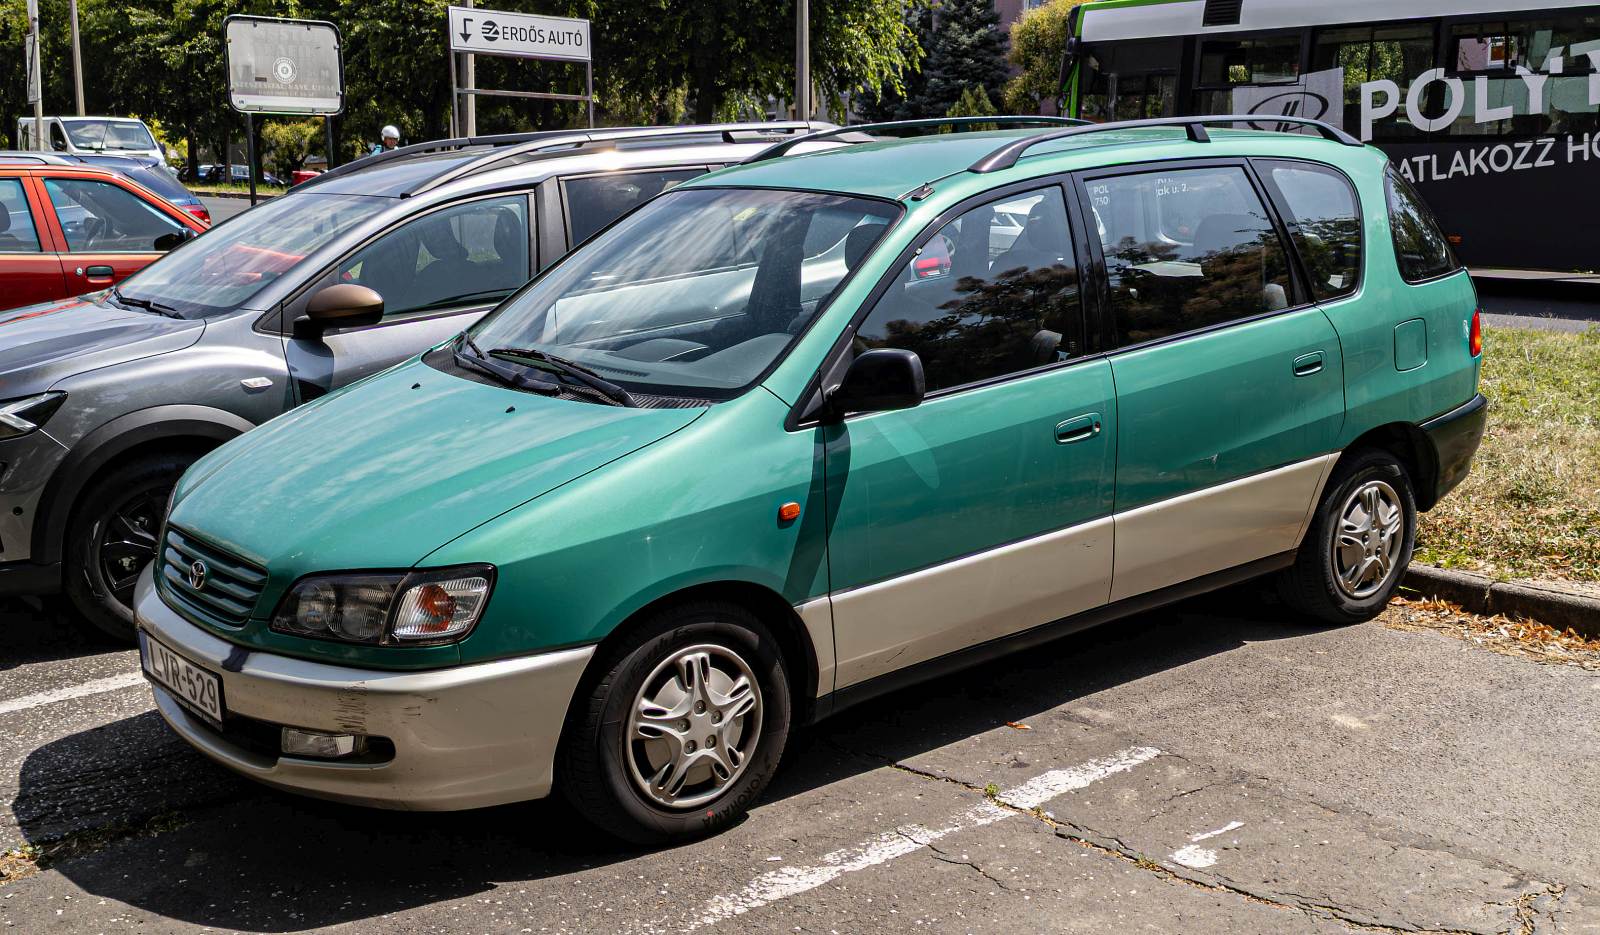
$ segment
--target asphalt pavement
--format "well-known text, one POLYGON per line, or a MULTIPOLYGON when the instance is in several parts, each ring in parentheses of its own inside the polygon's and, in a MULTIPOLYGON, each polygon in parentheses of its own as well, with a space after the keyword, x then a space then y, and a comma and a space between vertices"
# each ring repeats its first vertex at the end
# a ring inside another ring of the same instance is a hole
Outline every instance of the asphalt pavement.
POLYGON ((1374 624, 1331 630, 1297 626, 1271 601, 1246 589, 1120 622, 855 708, 796 737, 775 782, 745 821, 712 839, 656 851, 625 848, 591 833, 558 799, 452 815, 385 812, 324 803, 263 789, 213 767, 165 731, 138 676, 135 653, 90 641, 19 610, 0 617, 0 803, 0 851, 30 844, 72 856, 0 886, 0 928, 21 932, 351 931, 392 932, 1562 932, 1600 931, 1600 673, 1494 654, 1469 642, 1374 624))
POLYGON ((252 206, 247 198, 241 198, 206 196, 201 196, 200 200, 211 215, 213 224, 218 224, 243 212, 252 206))

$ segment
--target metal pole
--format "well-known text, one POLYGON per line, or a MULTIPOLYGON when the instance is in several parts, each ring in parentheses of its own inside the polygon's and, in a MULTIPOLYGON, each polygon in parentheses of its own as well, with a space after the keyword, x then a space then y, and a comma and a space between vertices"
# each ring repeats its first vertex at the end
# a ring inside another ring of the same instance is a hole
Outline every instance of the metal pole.
POLYGON ((39 79, 40 91, 33 103, 34 119, 34 148, 41 151, 47 149, 44 133, 42 98, 42 48, 39 35, 39 17, 37 0, 27 0, 26 13, 28 20, 28 30, 32 43, 35 73, 39 79))
POLYGON ((75 95, 76 111, 78 117, 86 114, 83 86, 83 79, 80 49, 78 7, 77 0, 70 0, 69 6, 71 31, 71 44, 75 95))
POLYGON ((451 88, 450 121, 450 136, 455 139, 460 137, 460 124, 458 112, 461 96, 459 92, 458 77, 458 69, 459 65, 457 53, 452 50, 449 54, 449 65, 451 88))
POLYGON ((797 0, 796 35, 797 69, 795 91, 795 120, 809 120, 811 115, 811 97, 809 23, 809 0, 797 0))
MULTIPOLYGON (((465 131, 464 135, 469 137, 477 135, 476 118, 476 95, 468 95, 464 104, 465 112, 465 131)), ((468 51, 465 55, 465 73, 464 86, 468 89, 476 89, 475 72, 475 56, 468 51)), ((474 0, 465 0, 465 6, 469 9, 474 8, 474 0)))
POLYGON ((247 149, 247 172, 249 183, 250 205, 255 206, 257 202, 256 171, 255 167, 256 157, 253 123, 253 114, 246 111, 247 149))
POLYGON ((326 150, 327 169, 330 170, 334 168, 334 152, 335 148, 331 114, 325 116, 325 128, 326 150))
POLYGON ((592 130, 595 126, 593 77, 592 60, 586 63, 586 85, 587 107, 588 127, 592 130))

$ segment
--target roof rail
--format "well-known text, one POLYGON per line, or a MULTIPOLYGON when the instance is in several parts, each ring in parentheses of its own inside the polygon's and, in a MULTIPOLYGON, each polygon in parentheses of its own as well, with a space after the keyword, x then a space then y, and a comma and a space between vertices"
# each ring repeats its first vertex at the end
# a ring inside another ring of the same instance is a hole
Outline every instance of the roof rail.
POLYGON ((745 165, 782 157, 798 144, 860 133, 872 133, 885 130, 945 126, 959 127, 1006 128, 1018 124, 1074 127, 1088 125, 1088 121, 1078 119, 1046 116, 999 115, 995 116, 928 118, 843 126, 812 133, 775 144, 745 160, 745 165))
POLYGON ((331 169, 295 187, 298 191, 318 183, 395 162, 455 150, 479 146, 503 146, 529 142, 540 138, 566 135, 566 131, 539 131, 535 132, 452 138, 422 142, 400 147, 386 152, 360 157, 343 165, 331 169))
POLYGON ((735 134, 748 133, 776 134, 785 133, 805 133, 833 125, 803 121, 768 121, 756 122, 650 127, 609 128, 545 133, 535 139, 498 147, 476 159, 441 173, 405 193, 408 196, 423 193, 465 176, 478 173, 508 161, 553 150, 569 150, 596 144, 613 145, 617 143, 638 140, 665 140, 715 136, 727 143, 739 142, 735 134))
POLYGON ((1325 139, 1356 147, 1365 145, 1344 131, 1322 121, 1303 117, 1272 115, 1225 115, 1219 116, 1157 118, 1093 124, 1049 132, 1008 142, 974 163, 967 171, 975 173, 987 173, 1013 167, 1027 150, 1044 143, 1102 132, 1155 127, 1179 127, 1185 129, 1190 142, 1210 143, 1210 136, 1205 129, 1207 125, 1244 123, 1249 124, 1293 124, 1317 130, 1325 139))

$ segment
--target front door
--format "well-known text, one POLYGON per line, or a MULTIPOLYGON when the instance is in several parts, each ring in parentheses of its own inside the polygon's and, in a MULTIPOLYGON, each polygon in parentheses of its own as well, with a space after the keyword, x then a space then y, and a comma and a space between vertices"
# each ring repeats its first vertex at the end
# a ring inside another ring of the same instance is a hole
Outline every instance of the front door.
POLYGON ((886 347, 914 350, 923 361, 930 396, 915 409, 853 417, 823 429, 831 522, 829 560, 839 688, 1106 603, 1111 573, 1111 507, 1117 418, 1109 364, 1086 354, 1078 270, 1061 188, 1051 185, 1012 194, 964 212, 929 238, 899 272, 855 333, 855 350, 886 347))
POLYGON ((352 252, 289 305, 285 319, 290 334, 285 343, 286 360, 302 403, 383 369, 446 340, 465 329, 529 279, 531 244, 527 194, 516 193, 451 204, 410 220, 352 252), (374 289, 385 299, 384 316, 379 324, 333 330, 318 335, 295 325, 310 297, 322 288, 338 283, 354 283, 374 289))
POLYGON ((1292 273, 1290 256, 1249 170, 1240 162, 1099 173, 1079 180, 1082 203, 1092 212, 1107 276, 1107 299, 1116 349, 1110 358, 1118 399, 1116 494, 1116 571, 1110 598, 1115 601, 1294 550, 1327 471, 1345 412, 1340 344, 1331 324, 1292 273))
POLYGON ((70 294, 76 295, 107 288, 159 258, 163 253, 194 235, 191 229, 155 205, 115 183, 103 179, 59 177, 42 180, 68 250, 61 258, 70 294))

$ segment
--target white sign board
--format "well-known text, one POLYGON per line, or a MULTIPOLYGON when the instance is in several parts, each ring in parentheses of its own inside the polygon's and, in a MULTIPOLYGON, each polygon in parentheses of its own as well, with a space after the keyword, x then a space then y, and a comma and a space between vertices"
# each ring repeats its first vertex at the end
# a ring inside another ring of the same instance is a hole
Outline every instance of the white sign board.
POLYGON ((27 88, 26 103, 30 105, 37 103, 42 99, 40 58, 37 37, 31 33, 25 36, 26 78, 27 88))
POLYGON ((339 114, 343 108, 343 90, 341 44, 337 28, 327 22, 231 16, 225 22, 230 104, 240 112, 319 115, 339 114))
POLYGON ((562 18, 452 6, 448 8, 449 48, 454 52, 587 62, 591 60, 590 22, 584 19, 562 18))

